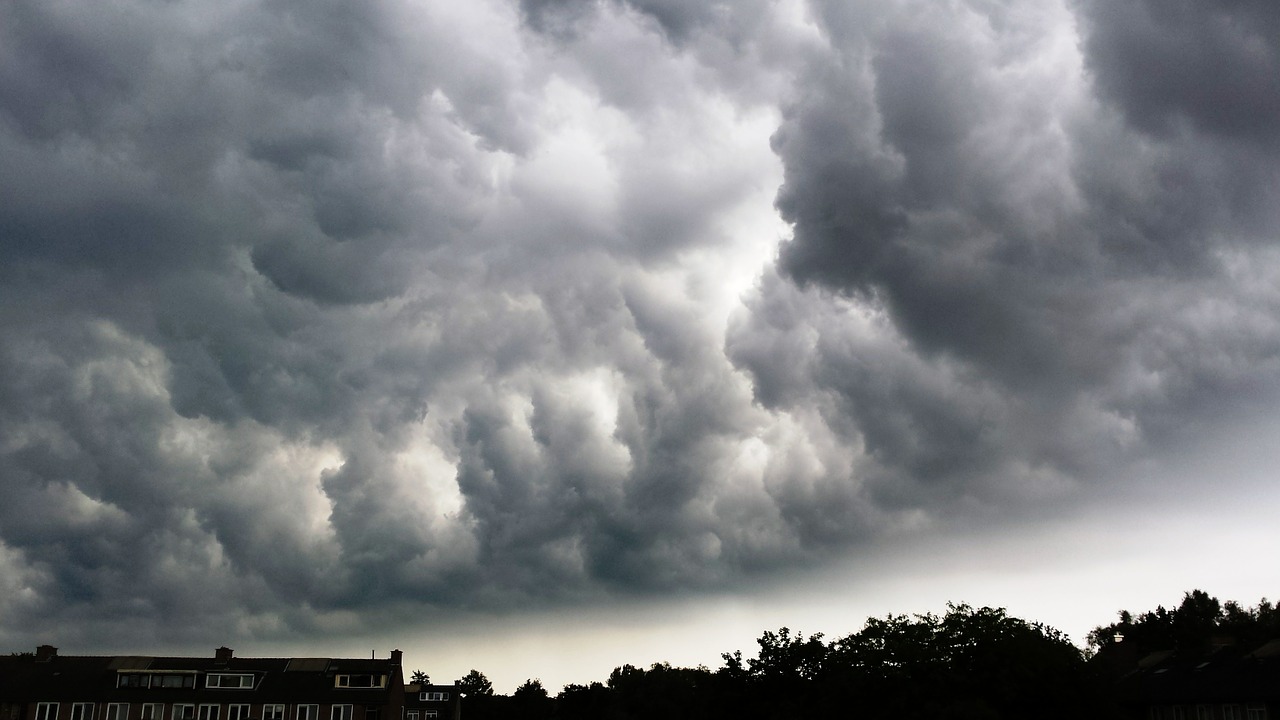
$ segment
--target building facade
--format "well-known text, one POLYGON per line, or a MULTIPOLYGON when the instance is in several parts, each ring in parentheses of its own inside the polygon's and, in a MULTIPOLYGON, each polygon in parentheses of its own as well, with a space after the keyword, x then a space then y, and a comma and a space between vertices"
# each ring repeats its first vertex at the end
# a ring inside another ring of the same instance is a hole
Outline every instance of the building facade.
POLYGON ((1119 701, 1132 717, 1150 720, 1280 720, 1280 639, 1267 642, 1238 644, 1232 641, 1224 641, 1196 651, 1147 651, 1119 641, 1105 649, 1107 657, 1099 657, 1118 678, 1116 687, 1119 701))
POLYGON ((383 659, 321 658, 236 658, 229 648, 219 648, 212 657, 88 656, 59 656, 55 648, 45 645, 34 654, 0 657, 0 720, 403 720, 404 692, 400 650, 383 659))
POLYGON ((461 716, 461 695, 456 686, 446 685, 412 684, 406 686, 404 705, 404 720, 459 720, 461 716))

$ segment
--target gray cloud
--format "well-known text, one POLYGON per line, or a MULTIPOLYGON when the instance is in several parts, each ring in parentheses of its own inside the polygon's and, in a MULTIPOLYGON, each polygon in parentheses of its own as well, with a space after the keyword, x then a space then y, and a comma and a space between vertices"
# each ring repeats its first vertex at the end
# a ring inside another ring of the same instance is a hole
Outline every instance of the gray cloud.
MULTIPOLYGON (((668 0, 618 0, 617 4, 638 13, 658 26, 666 38, 678 43, 685 43, 695 31, 734 15, 735 9, 728 4, 719 2, 694 4, 679 3, 668 0)), ((563 37, 573 31, 576 25, 589 19, 602 3, 592 0, 521 0, 520 7, 523 19, 538 31, 551 33, 563 37)))
POLYGON ((593 601, 613 595, 718 589, 941 524, 1024 514, 1087 496, 1106 468, 1144 459, 1276 390, 1275 136, 1266 123, 1274 49, 1262 4, 1168 11, 1139 3, 1028 7, 974 1, 944 11, 915 2, 786 4, 572 3, 253 3, 237 8, 138 1, 91 9, 17 1, 0 15, 0 471, 0 629, 19 646, 59 633, 66 645, 223 640, 358 631, 404 612, 593 601), (1239 89, 1189 71, 1134 89, 1139 70, 1196 41, 1195 56, 1238 70, 1239 89), (793 230, 774 261, 774 191, 777 211, 793 230))
MULTIPOLYGON (((836 291, 884 312, 903 342, 933 366, 920 377, 898 379, 910 364, 878 367, 874 351, 825 343, 834 333, 818 326, 807 375, 845 399, 871 452, 907 479, 954 478, 953 493, 1009 464, 1074 479, 1093 476, 1122 458, 1102 448, 1186 439, 1184 429, 1265 387, 1274 391, 1275 335, 1255 325, 1204 325, 1203 312, 1215 306, 1232 316, 1265 317, 1275 306, 1275 294, 1254 284, 1269 271, 1277 191, 1271 133, 1258 133, 1224 117, 1208 121, 1218 106, 1200 90, 1228 93, 1233 106, 1264 114, 1273 94, 1238 92, 1201 74, 1169 73, 1151 82, 1161 101, 1125 89, 1135 76, 1193 37, 1212 36, 1196 49, 1224 67, 1240 61, 1237 49, 1194 23, 1232 28, 1230 9, 1167 12, 1175 26, 1148 47, 1158 12, 1143 2, 1084 6, 1087 74, 1044 59, 1063 52, 1063 18, 1051 7, 1029 10, 984 3, 961 9, 945 24, 910 2, 868 21, 844 3, 822 6, 834 50, 816 62, 773 141, 787 169, 777 206, 796 231, 782 251, 781 266, 792 278, 836 291), (1193 126, 1170 136, 1165 124, 1189 118, 1193 126)), ((777 354, 742 354, 769 399, 777 354)), ((1260 39, 1256 61, 1264 65, 1271 52, 1260 39)))
MULTIPOLYGON (((132 632, 171 639, 225 632, 266 635, 351 626, 342 613, 413 603, 441 606, 589 596, 597 584, 617 590, 711 584, 758 560, 758 552, 717 539, 726 515, 713 469, 752 413, 750 391, 718 352, 716 334, 683 284, 675 253, 728 242, 716 219, 763 190, 751 171, 770 160, 764 146, 743 154, 743 138, 718 137, 730 112, 700 106, 698 68, 671 57, 657 27, 627 28, 635 16, 606 8, 599 34, 626 33, 679 94, 630 94, 634 120, 598 100, 591 65, 524 42, 516 16, 505 6, 351 8, 273 3, 236 10, 124 3, 90 18, 39 3, 9 5, 4 31, 21 59, 3 78, 4 211, 4 406, 1 460, 9 503, 0 528, 8 577, 25 579, 5 632, 40 634, 80 612, 82 642, 119 640, 111 620, 128 618, 132 632)), ((586 31, 579 35, 588 55, 605 44, 586 31)))
POLYGON ((1196 131, 1274 146, 1280 111, 1280 80, 1276 72, 1280 65, 1276 40, 1280 27, 1280 10, 1267 2, 1229 2, 1181 3, 1137 2, 1115 3, 1087 2, 1080 4, 1088 38, 1089 67, 1094 73, 1099 91, 1122 109, 1128 121, 1144 131, 1165 135, 1177 132, 1180 124, 1190 124, 1196 131))

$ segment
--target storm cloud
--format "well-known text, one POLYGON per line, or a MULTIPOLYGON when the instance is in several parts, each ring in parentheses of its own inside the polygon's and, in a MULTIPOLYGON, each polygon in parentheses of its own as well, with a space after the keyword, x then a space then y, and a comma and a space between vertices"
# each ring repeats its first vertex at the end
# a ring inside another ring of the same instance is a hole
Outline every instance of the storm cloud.
MULTIPOLYGON (((777 206, 795 233, 781 248, 779 267, 785 276, 881 313, 902 358, 868 350, 865 332, 845 340, 808 308, 795 318, 817 339, 798 384, 817 383, 846 404, 872 457, 886 459, 894 485, 953 476, 952 488, 1008 475, 1013 492, 1046 477, 1068 482, 1085 480, 1138 449, 1183 440, 1199 420, 1275 384, 1274 232, 1278 192, 1273 133, 1247 131, 1221 114, 1265 115, 1275 95, 1265 85, 1231 94, 1230 107, 1219 106, 1206 86, 1222 91, 1215 78, 1169 66, 1162 56, 1190 36, 1198 38, 1230 20, 1222 13, 1180 11, 1164 43, 1147 48, 1157 3, 1102 3, 1074 8, 961 5, 945 23, 931 3, 900 3, 891 11, 833 2, 817 8, 832 34, 833 51, 812 64, 773 141, 787 169, 777 206), (1130 81, 1161 88, 1162 100, 1146 102, 1123 89, 1130 81)), ((783 379, 775 363, 797 364, 767 349, 739 354, 764 388, 783 379)), ((1236 44, 1206 41, 1206 62, 1235 63, 1236 44)), ((758 313, 749 322, 753 332, 798 332, 758 313)), ((790 305, 792 289, 777 285, 758 302, 790 305)), ((1256 34, 1258 65, 1275 52, 1256 34)))
POLYGON ((1269 408, 1280 376, 1279 14, 1266 2, 820 2, 407 2, 12 2, 0 8, 0 631, 19 646, 58 634, 64 644, 285 637, 368 628, 396 612, 600 602, 612 597, 722 589, 790 567, 819 564, 924 529, 1060 511, 1108 490, 1116 469, 1184 445, 1225 418, 1269 408))

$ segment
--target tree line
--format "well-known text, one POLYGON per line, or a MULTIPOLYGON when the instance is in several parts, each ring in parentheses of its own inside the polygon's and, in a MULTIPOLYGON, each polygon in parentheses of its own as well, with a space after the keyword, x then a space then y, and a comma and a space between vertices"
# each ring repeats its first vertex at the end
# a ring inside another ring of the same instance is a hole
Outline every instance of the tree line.
POLYGON ((1117 622, 1094 629, 1081 649, 1055 628, 1009 616, 1004 609, 952 604, 944 614, 898 615, 869 619, 859 632, 831 640, 783 628, 761 634, 756 655, 745 659, 741 652, 723 653, 720 668, 685 668, 657 662, 646 669, 627 664, 614 669, 606 681, 568 685, 552 696, 537 678, 528 680, 509 695, 495 694, 485 675, 476 669, 458 681, 465 720, 624 720, 659 717, 680 720, 790 720, 794 718, 904 718, 1123 717, 1111 696, 1112 678, 1105 664, 1089 660, 1122 637, 1144 649, 1199 649, 1227 634, 1243 642, 1280 637, 1280 610, 1264 599, 1252 609, 1220 601, 1199 590, 1186 593, 1179 607, 1135 614, 1121 610, 1117 622))

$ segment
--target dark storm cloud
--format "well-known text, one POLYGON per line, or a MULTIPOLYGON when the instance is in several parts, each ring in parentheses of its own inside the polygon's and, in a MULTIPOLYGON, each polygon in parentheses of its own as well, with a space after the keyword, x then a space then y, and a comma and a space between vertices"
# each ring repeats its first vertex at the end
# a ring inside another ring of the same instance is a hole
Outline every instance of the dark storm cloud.
POLYGON ((716 470, 724 452, 750 432, 751 393, 719 354, 715 334, 682 280, 662 278, 679 250, 725 242, 712 219, 760 191, 752 163, 767 162, 767 147, 741 153, 742 140, 719 136, 732 111, 701 108, 693 68, 667 56, 661 32, 616 9, 603 9, 605 39, 583 32, 588 56, 621 32, 678 93, 619 93, 652 119, 632 121, 556 75, 586 77, 591 63, 526 49, 511 8, 267 3, 233 9, 139 2, 89 9, 42 2, 5 5, 0 115, 4 340, 0 464, 7 501, 0 524, 6 582, 5 636, 33 640, 65 625, 65 643, 203 638, 227 631, 256 636, 359 627, 346 613, 402 603, 510 605, 518 599, 590 597, 596 588, 673 587, 714 582, 771 551, 770 539, 719 540, 725 517, 753 516, 716 470))
POLYGON ((1276 383, 1272 326, 1205 320, 1215 307, 1230 317, 1265 317, 1275 306, 1275 293, 1254 284, 1269 276, 1278 199, 1274 114, 1275 13, 1262 4, 1122 3, 1082 4, 1079 25, 1085 34, 1084 74, 1044 60, 1062 51, 1063 18, 1054 11, 983 2, 957 8, 946 23, 922 4, 903 3, 876 13, 844 3, 818 4, 832 51, 813 62, 773 141, 787 172, 777 205, 795 232, 781 250, 781 269, 800 282, 825 287, 884 312, 907 358, 840 338, 809 309, 798 319, 771 305, 796 302, 767 285, 749 331, 729 346, 754 375, 765 401, 785 403, 811 381, 836 393, 868 450, 892 480, 886 492, 897 495, 922 482, 934 487, 909 501, 926 505, 959 494, 985 495, 982 485, 1002 476, 1014 486, 1033 487, 1047 476, 1067 483, 1099 474, 1140 445, 1189 440, 1202 420, 1276 383), (808 332, 817 337, 802 366, 755 337, 763 324, 782 337, 808 332))
MULTIPOLYGON (((731 14, 732 10, 726 3, 682 3, 669 0, 618 0, 618 4, 631 8, 656 22, 666 36, 678 42, 684 42, 694 30, 711 22, 718 16, 723 17, 731 14)), ((520 0, 522 18, 537 30, 562 35, 573 30, 573 26, 589 17, 602 4, 597 0, 520 0)))
POLYGON ((1264 402, 1276 381, 1275 132, 1249 116, 1273 114, 1274 13, 1249 3, 1174 10, 1136 3, 1018 8, 1012 4, 840 3, 763 3, 581 2, 160 4, 140 0, 100 6, 15 1, 0 8, 0 285, 0 628, 20 647, 60 633, 66 645, 182 641, 358 631, 406 608, 502 607, 722 587, 926 526, 1077 497, 1076 484, 1210 423, 1247 393, 1264 402), (1239 80, 1238 90, 1179 68, 1136 90, 1140 73, 1186 45, 1239 80), (777 161, 783 174, 775 205, 794 231, 771 266, 777 161))
POLYGON ((1108 172, 1100 159, 1081 168, 1082 185, 1096 196, 1090 199, 1112 217, 1119 216, 1134 228, 1125 234, 1109 226, 1098 230, 1113 252, 1146 262, 1182 265, 1208 261, 1223 241, 1273 243, 1275 239, 1275 199, 1280 180, 1276 154, 1280 152, 1280 41, 1280 11, 1269 3, 1081 3, 1080 19, 1086 40, 1086 66, 1102 100, 1117 110, 1134 130, 1155 142, 1162 155, 1149 160, 1152 173, 1150 194, 1126 206, 1133 190, 1115 187, 1114 171, 1108 172))
POLYGON ((1081 2, 1087 37, 1087 54, 1101 93, 1124 110, 1127 120, 1143 130, 1163 135, 1176 131, 1183 122, 1201 132, 1274 146, 1280 114, 1280 8, 1262 0, 1243 2, 1155 2, 1150 0, 1124 3, 1081 2))
MULTIPOLYGON (((15 450, 5 453, 3 463, 7 502, 2 521, 6 545, 21 552, 25 564, 49 583, 28 612, 9 616, 13 632, 25 622, 35 629, 65 614, 122 623, 146 633, 153 617, 169 617, 181 623, 240 615, 237 604, 256 605, 251 587, 241 598, 227 574, 223 558, 246 559, 262 546, 240 535, 242 530, 267 534, 273 551, 262 570, 293 578, 314 559, 294 524, 276 503, 250 504, 235 515, 225 512, 238 471, 272 450, 247 436, 225 438, 226 443, 204 443, 200 427, 175 426, 163 392, 162 357, 103 324, 70 324, 53 333, 8 333, 4 359, 6 444, 15 450), (235 519, 220 528, 222 544, 216 543, 207 524, 221 514, 235 519), (196 447, 208 455, 204 462, 185 451, 196 447)), ((254 486, 253 496, 263 501, 274 494, 269 481, 254 486)), ((88 626, 68 628, 73 635, 89 630, 88 626)))

